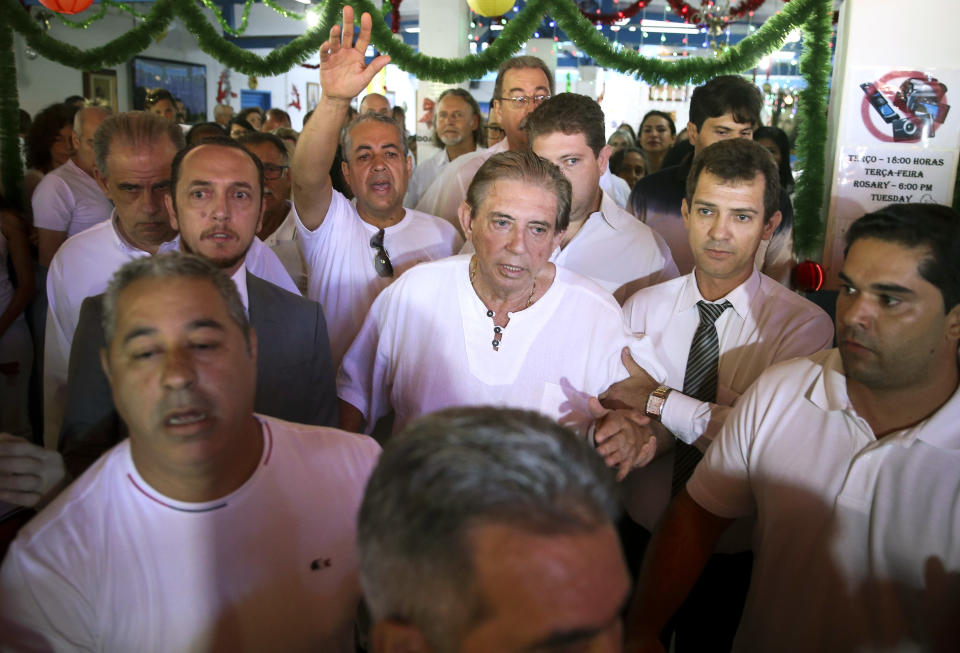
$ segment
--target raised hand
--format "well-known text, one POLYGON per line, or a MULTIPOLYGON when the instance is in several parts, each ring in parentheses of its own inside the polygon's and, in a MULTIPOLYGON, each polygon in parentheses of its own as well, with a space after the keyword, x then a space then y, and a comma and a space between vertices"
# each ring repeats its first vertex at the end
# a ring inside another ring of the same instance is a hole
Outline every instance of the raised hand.
POLYGON ((328 40, 320 47, 320 76, 322 93, 326 98, 350 101, 362 91, 378 72, 389 63, 390 57, 386 55, 377 56, 369 65, 365 63, 365 52, 370 42, 372 19, 368 13, 363 13, 360 19, 360 32, 354 45, 353 41, 355 28, 354 23, 354 13, 351 6, 344 6, 343 11, 343 26, 335 25, 331 28, 328 40))

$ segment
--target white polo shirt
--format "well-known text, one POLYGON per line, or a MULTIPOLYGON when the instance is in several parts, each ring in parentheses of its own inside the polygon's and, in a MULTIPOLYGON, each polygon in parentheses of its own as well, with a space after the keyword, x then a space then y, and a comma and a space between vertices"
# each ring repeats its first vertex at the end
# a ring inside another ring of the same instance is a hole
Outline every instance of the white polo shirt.
MULTIPOLYGON (((718 394, 716 403, 704 402, 681 394, 690 347, 699 322, 697 302, 703 300, 694 273, 639 291, 626 302, 623 308, 630 330, 646 335, 640 341, 638 363, 659 382, 673 388, 664 405, 661 418, 664 426, 683 441, 706 450, 743 392, 772 364, 800 356, 806 356, 831 346, 834 328, 829 316, 814 304, 754 269, 753 275, 716 303, 729 300, 733 307, 723 312, 716 322, 720 353, 718 368, 718 394)), ((642 469, 632 472, 624 482, 624 495, 627 509, 633 519, 652 531, 669 504, 674 456, 671 450, 642 469)), ((742 550, 748 541, 741 536, 737 545, 724 543, 722 550, 742 550)))
POLYGON ((398 223, 385 229, 384 246, 394 269, 394 277, 379 277, 374 266, 375 249, 370 246, 370 239, 380 230, 361 218, 354 205, 334 189, 326 217, 318 228, 310 232, 303 224, 294 206, 291 210, 308 270, 308 296, 321 304, 327 322, 334 365, 338 368, 346 351, 359 331, 370 306, 379 293, 405 271, 418 263, 450 256, 460 248, 462 240, 457 232, 447 223, 439 218, 409 209, 398 223))
POLYGON ((866 421, 851 406, 839 353, 835 349, 775 366, 763 374, 742 398, 686 487, 693 499, 710 512, 729 519, 756 514, 755 559, 750 590, 735 645, 735 651, 919 651, 956 649, 960 582, 960 390, 924 422, 877 439, 866 421))
POLYGON ((565 247, 554 252, 551 261, 595 281, 622 303, 637 290, 675 278, 679 275, 667 245, 659 235, 616 204, 608 193, 603 192, 600 210, 591 214, 574 237, 565 247))
POLYGON ((36 188, 31 200, 35 226, 55 231, 66 232, 67 236, 72 236, 110 218, 114 206, 100 188, 95 179, 82 170, 71 159, 44 176, 36 188))

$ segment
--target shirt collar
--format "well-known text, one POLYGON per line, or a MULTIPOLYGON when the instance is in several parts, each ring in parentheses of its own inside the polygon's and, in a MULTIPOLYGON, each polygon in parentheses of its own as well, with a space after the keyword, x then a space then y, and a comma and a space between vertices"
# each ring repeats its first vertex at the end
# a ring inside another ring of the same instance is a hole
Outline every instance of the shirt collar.
MULTIPOLYGON (((907 445, 916 440, 921 440, 939 449, 960 450, 960 437, 955 426, 960 420, 960 386, 947 401, 932 415, 918 424, 898 432, 898 440, 907 445)), ((855 413, 847 391, 846 379, 840 354, 838 349, 832 349, 823 362, 821 371, 811 384, 805 395, 810 401, 824 411, 848 411, 855 413)))
MULTIPOLYGON (((128 240, 122 233, 119 224, 119 220, 116 208, 114 208, 111 213, 110 219, 115 239, 114 241, 116 246, 120 251, 132 256, 139 256, 148 255, 149 253, 137 247, 128 240)), ((178 248, 179 238, 179 233, 172 240, 162 243, 158 249, 158 253, 174 250, 178 248)))
MULTIPOLYGON (((720 303, 725 300, 730 302, 734 309, 741 318, 746 318, 750 313, 750 307, 753 299, 760 288, 761 280, 759 271, 754 267, 753 271, 750 277, 731 291, 726 296, 710 303, 720 303)), ((687 275, 677 301, 676 312, 680 313, 692 309, 701 300, 706 301, 700 292, 697 284, 694 270, 687 275)))
POLYGON ((231 277, 236 286, 242 303, 249 319, 249 305, 246 270, 245 263, 241 263, 241 264, 231 277))

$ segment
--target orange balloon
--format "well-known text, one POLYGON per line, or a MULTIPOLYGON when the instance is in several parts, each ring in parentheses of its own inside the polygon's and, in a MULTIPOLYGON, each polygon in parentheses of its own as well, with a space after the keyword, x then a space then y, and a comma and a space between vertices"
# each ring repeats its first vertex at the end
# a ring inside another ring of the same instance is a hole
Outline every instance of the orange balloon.
POLYGON ((68 14, 74 14, 82 12, 91 6, 94 0, 40 0, 41 4, 51 10, 59 13, 68 14))

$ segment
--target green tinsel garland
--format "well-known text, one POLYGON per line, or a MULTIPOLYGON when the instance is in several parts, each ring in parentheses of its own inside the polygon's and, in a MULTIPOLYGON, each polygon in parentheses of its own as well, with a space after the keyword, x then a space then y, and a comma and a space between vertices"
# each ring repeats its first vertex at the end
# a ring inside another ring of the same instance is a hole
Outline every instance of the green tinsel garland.
POLYGON ((254 0, 246 0, 244 6, 243 13, 241 19, 240 26, 236 28, 231 27, 224 18, 219 7, 210 0, 201 0, 205 7, 211 11, 223 30, 225 32, 234 36, 239 36, 247 29, 249 16, 254 0))
MULTIPOLYGON (((799 252, 811 254, 822 238, 823 177, 826 135, 825 111, 829 77, 832 0, 793 0, 748 37, 713 58, 693 57, 673 62, 644 57, 631 49, 615 47, 582 15, 572 0, 531 0, 508 23, 496 39, 481 53, 452 60, 422 55, 392 33, 385 20, 374 20, 372 42, 379 51, 390 55, 394 64, 421 79, 452 83, 478 78, 497 69, 502 62, 518 52, 546 15, 550 15, 580 49, 605 68, 629 74, 653 84, 702 83, 718 75, 739 73, 754 67, 762 57, 780 48, 791 29, 804 28, 804 50, 800 67, 808 86, 801 94, 797 154, 805 173, 797 186, 795 240, 799 252)), ((229 42, 210 24, 196 0, 157 0, 138 26, 103 46, 83 50, 57 40, 45 32, 15 0, 0 0, 0 28, 11 26, 24 37, 29 46, 48 59, 73 68, 92 71, 125 62, 146 48, 177 16, 196 38, 199 48, 230 69, 247 75, 270 76, 281 74, 312 56, 326 39, 331 27, 338 21, 343 6, 350 3, 356 11, 384 17, 391 9, 388 1, 378 8, 369 0, 327 0, 321 9, 319 25, 262 58, 229 42)), ((213 12, 222 29, 235 35, 243 31, 251 2, 247 2, 240 29, 227 29, 219 11, 213 12)), ((2 69, 4 87, 16 82, 12 61, 2 69)), ((262 2, 288 18, 303 19, 303 15, 287 11, 270 0, 262 2)), ((16 120, 0 123, 4 139, 16 120)), ((12 177, 7 168, 14 163, 4 156, 4 178, 12 177)))
POLYGON ((136 10, 128 4, 114 0, 102 0, 100 11, 96 14, 85 20, 81 21, 75 21, 68 19, 63 14, 55 13, 59 21, 66 26, 75 29, 86 29, 95 22, 105 17, 108 8, 112 7, 130 14, 139 19, 145 19, 147 15, 136 10))
POLYGON ((822 213, 826 183, 824 173, 826 161, 827 121, 827 92, 831 71, 831 38, 833 9, 830 3, 820 3, 812 7, 808 20, 803 25, 803 50, 799 62, 801 74, 808 84, 799 94, 798 134, 796 142, 798 166, 803 172, 797 182, 794 203, 795 220, 794 229, 795 251, 802 257, 818 258, 824 235, 824 222, 822 213))

